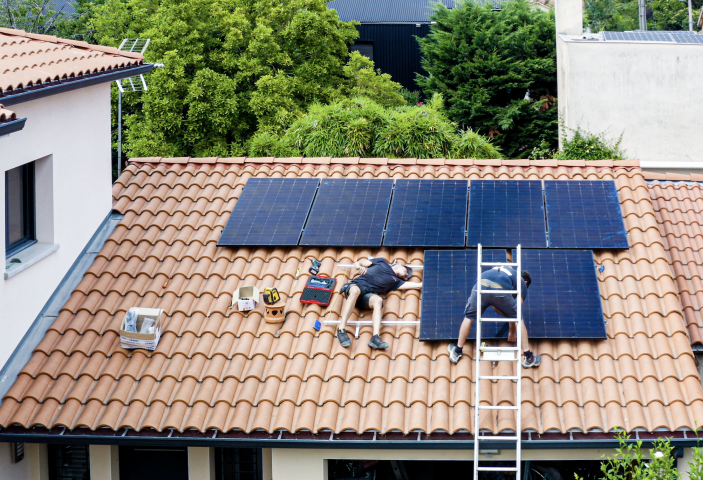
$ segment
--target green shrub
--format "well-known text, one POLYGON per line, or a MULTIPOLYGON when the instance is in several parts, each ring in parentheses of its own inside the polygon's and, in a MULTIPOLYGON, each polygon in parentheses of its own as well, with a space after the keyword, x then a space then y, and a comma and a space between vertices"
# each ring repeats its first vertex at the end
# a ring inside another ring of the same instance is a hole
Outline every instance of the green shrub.
POLYGON ((249 157, 282 157, 299 156, 300 152, 296 148, 288 139, 279 137, 276 133, 267 131, 258 132, 249 140, 247 149, 249 157))
POLYGON ((534 159, 582 160, 620 160, 624 158, 625 154, 624 150, 621 148, 622 134, 615 140, 611 140, 606 136, 606 132, 596 133, 592 133, 582 130, 580 127, 576 129, 569 129, 562 124, 562 134, 565 139, 561 148, 557 150, 552 150, 549 144, 543 141, 531 151, 529 158, 534 159), (567 130, 571 130, 572 134, 569 139, 567 130))
POLYGON ((469 129, 460 133, 452 148, 450 158, 490 159, 497 159, 502 158, 499 147, 493 146, 487 138, 469 129))
POLYGON ((340 87, 340 94, 345 97, 349 98, 358 97, 365 97, 383 106, 400 106, 406 104, 406 100, 399 92, 402 88, 400 84, 392 81, 390 75, 382 73, 380 70, 374 70, 374 62, 354 50, 351 54, 347 63, 343 68, 345 78, 340 87))

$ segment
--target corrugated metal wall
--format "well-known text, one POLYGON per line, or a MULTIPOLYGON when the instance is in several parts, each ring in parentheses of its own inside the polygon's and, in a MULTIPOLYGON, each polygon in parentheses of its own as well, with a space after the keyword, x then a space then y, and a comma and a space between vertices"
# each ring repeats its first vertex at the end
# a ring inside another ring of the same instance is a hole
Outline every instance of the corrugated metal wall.
POLYGON ((361 35, 356 41, 369 41, 373 42, 375 68, 380 68, 382 72, 390 74, 394 80, 410 90, 419 90, 415 82, 415 73, 426 73, 422 69, 420 60, 421 56, 420 49, 415 36, 423 37, 429 34, 430 24, 382 24, 363 24, 356 27, 361 35))

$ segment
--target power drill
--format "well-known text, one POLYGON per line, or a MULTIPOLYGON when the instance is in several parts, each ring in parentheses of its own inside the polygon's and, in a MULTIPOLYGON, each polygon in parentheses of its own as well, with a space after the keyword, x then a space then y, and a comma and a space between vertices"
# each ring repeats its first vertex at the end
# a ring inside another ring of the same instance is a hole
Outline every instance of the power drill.
POLYGON ((313 275, 318 275, 321 264, 321 261, 313 259, 311 259, 312 265, 309 270, 309 272, 313 275))

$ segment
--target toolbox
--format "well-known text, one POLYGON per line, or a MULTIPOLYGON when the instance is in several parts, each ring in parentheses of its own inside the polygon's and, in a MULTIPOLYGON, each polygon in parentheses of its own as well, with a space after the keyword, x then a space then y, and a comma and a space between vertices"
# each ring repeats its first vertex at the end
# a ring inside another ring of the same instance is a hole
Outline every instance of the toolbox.
POLYGON ((310 276, 307 281, 302 293, 300 302, 306 304, 317 304, 325 307, 329 305, 336 283, 336 279, 328 277, 318 276, 310 276))

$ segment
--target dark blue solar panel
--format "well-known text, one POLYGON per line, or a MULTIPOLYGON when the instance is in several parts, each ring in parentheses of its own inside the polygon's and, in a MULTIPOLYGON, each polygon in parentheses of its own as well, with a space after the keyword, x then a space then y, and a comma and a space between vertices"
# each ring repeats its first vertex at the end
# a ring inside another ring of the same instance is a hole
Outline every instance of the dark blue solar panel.
POLYGON ((468 180, 397 180, 395 186, 383 244, 389 246, 446 247, 464 247, 465 238, 468 188, 468 180))
POLYGON ((381 246, 393 185, 393 180, 380 179, 323 179, 316 197, 299 245, 324 246, 381 246))
POLYGON ((523 317, 530 338, 606 338, 606 334, 600 294, 592 250, 549 250, 522 250, 522 268, 531 274, 532 280, 527 297, 523 305, 523 317))
POLYGON ((293 179, 259 178, 250 178, 246 184, 225 228, 217 245, 235 246, 240 245, 257 245, 288 246, 297 245, 320 180, 299 178, 293 179))
MULTIPOLYGON (((426 250, 424 254, 424 263, 420 334, 420 340, 456 340, 461 322, 464 317, 464 309, 472 289, 477 279, 477 250, 426 250)), ((506 250, 483 250, 483 262, 506 262, 506 250)), ((494 335, 503 324, 484 324, 484 338, 494 335)), ((499 317, 490 309, 486 313, 486 317, 499 317)), ((491 267, 484 267, 485 270, 491 267)))
POLYGON ((541 181, 475 180, 471 182, 468 223, 467 246, 499 247, 512 248, 520 245, 524 248, 546 248, 547 244, 542 188, 541 181))
POLYGON ((545 181, 546 209, 550 248, 585 248, 589 249, 612 248, 628 248, 628 242, 615 184, 611 181, 545 181))

